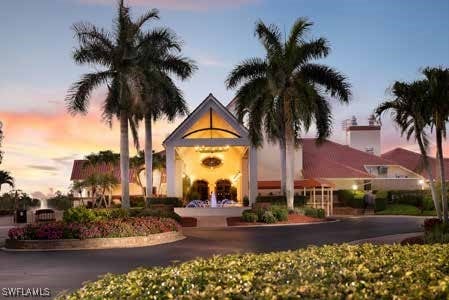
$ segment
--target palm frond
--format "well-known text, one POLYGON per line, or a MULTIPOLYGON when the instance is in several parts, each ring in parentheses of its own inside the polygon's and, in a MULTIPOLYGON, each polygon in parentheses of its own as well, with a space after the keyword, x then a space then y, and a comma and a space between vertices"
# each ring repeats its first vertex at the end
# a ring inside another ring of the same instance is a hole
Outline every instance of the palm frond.
POLYGON ((340 101, 345 103, 349 102, 351 94, 350 85, 347 81, 347 78, 343 75, 335 70, 327 66, 318 64, 313 64, 309 63, 301 67, 300 76, 313 83, 321 86, 325 88, 327 93, 328 91, 332 97, 337 97, 340 101))
POLYGON ((144 14, 137 19, 135 23, 137 30, 141 30, 139 29, 147 22, 154 19, 157 20, 159 20, 159 10, 157 9, 153 9, 149 10, 144 14))
POLYGON ((260 77, 265 77, 267 74, 267 63, 265 60, 258 58, 252 58, 243 61, 234 68, 228 76, 226 80, 226 85, 228 89, 234 88, 242 82, 246 81, 260 77))
POLYGON ((73 114, 78 113, 86 113, 89 102, 90 95, 93 90, 102 84, 108 83, 106 82, 111 79, 112 75, 111 71, 103 71, 105 72, 89 73, 82 76, 80 80, 74 83, 69 90, 65 100, 67 104, 68 110, 73 114))
POLYGON ((298 43, 302 44, 304 41, 303 36, 308 32, 310 28, 313 24, 313 22, 309 22, 307 18, 298 18, 294 23, 290 31, 289 38, 288 36, 287 43, 287 48, 292 47, 298 43))
POLYGON ((268 26, 263 23, 260 19, 256 24, 255 34, 259 39, 266 50, 269 56, 273 55, 273 54, 282 52, 283 47, 282 46, 282 36, 278 27, 273 24, 268 25, 268 26))

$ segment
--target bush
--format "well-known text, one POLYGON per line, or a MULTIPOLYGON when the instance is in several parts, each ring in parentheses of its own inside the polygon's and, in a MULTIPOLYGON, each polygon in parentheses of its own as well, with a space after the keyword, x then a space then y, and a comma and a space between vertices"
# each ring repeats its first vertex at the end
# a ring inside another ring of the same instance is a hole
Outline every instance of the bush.
POLYGON ((244 210, 242 214, 242 220, 246 222, 254 223, 258 221, 259 220, 257 214, 251 210, 244 210))
POLYGON ((316 208, 306 207, 304 209, 304 215, 307 216, 315 218, 319 218, 321 219, 325 217, 325 213, 324 209, 320 208, 316 208))
POLYGON ((71 208, 63 212, 63 221, 67 223, 85 223, 97 221, 97 217, 93 210, 87 208, 83 206, 78 206, 80 207, 71 208))
POLYGON ((418 207, 422 206, 424 196, 426 195, 427 191, 419 190, 411 190, 413 191, 405 190, 393 190, 388 192, 388 198, 391 203, 400 204, 406 204, 418 207))
MULTIPOLYGON (((267 196, 259 196, 256 198, 256 202, 271 203, 271 204, 287 206, 287 201, 285 196, 281 195, 269 195, 267 196)), ((295 195, 294 198, 294 206, 297 207, 304 206, 306 202, 306 197, 301 195, 295 195)))
POLYGON ((375 204, 375 211, 382 211, 386 209, 387 207, 387 199, 385 198, 380 198, 376 193, 375 204))
POLYGON ((7 210, 24 209, 28 209, 34 207, 38 207, 40 204, 40 200, 32 198, 27 194, 20 190, 11 190, 11 191, 0 196, 0 210, 7 210))
POLYGON ((89 209, 83 206, 78 206, 78 207, 67 209, 69 210, 64 211, 63 217, 63 221, 67 223, 85 223, 103 220, 107 220, 128 217, 130 213, 126 210, 121 208, 115 208, 93 209, 89 209))
POLYGON ((267 210, 263 213, 262 220, 263 222, 268 224, 272 224, 277 222, 277 220, 276 218, 271 211, 267 210))
POLYGON ((130 207, 145 207, 145 198, 142 196, 130 196, 130 207))
POLYGON ((338 190, 337 193, 338 198, 340 202, 341 202, 346 206, 348 206, 354 208, 363 208, 365 207, 364 202, 364 197, 365 193, 362 191, 341 190, 340 190, 338 190))
POLYGON ((181 217, 173 211, 170 211, 163 209, 146 208, 141 210, 137 211, 136 216, 139 217, 148 217, 148 216, 152 217, 167 218, 171 218, 179 222, 181 221, 181 217))
POLYGON ((41 224, 30 224, 24 227, 18 227, 9 230, 8 237, 12 240, 44 240, 67 239, 111 238, 118 237, 144 236, 158 233, 174 231, 179 231, 179 224, 175 221, 171 219, 145 217, 147 218, 136 218, 114 219, 84 223, 72 223, 56 222, 41 224))
POLYGON ((150 197, 152 198, 147 198, 147 202, 148 201, 150 205, 153 204, 160 204, 171 205, 175 207, 184 207, 185 205, 183 201, 179 198, 175 197, 150 197))
POLYGON ((353 191, 349 190, 337 190, 337 194, 338 200, 346 206, 349 206, 350 201, 353 199, 354 195, 353 196, 353 191))
POLYGON ((447 272, 449 265, 449 245, 414 245, 410 246, 392 245, 350 245, 345 244, 309 248, 292 251, 257 254, 252 253, 217 256, 208 259, 200 258, 191 261, 162 268, 140 268, 125 274, 108 274, 95 282, 87 283, 80 289, 70 294, 58 295, 59 299, 172 299, 302 299, 447 299, 449 295, 449 279, 447 272))
POLYGON ((437 226, 441 225, 443 221, 437 218, 429 218, 424 220, 424 230, 427 232, 432 230, 437 226))
POLYGON ((431 195, 425 195, 422 200, 422 210, 435 210, 435 208, 433 200, 431 195))
POLYGON ((273 205, 274 206, 271 206, 269 210, 271 211, 273 215, 277 220, 278 221, 287 221, 288 219, 288 211, 286 207, 273 205))
POLYGON ((247 207, 248 205, 249 207, 249 198, 246 196, 244 196, 243 199, 243 205, 247 207))
POLYGON ((425 224, 425 228, 426 228, 424 237, 424 241, 428 244, 439 243, 445 244, 449 243, 449 225, 439 222, 434 219, 433 222, 429 220, 428 224, 425 224))

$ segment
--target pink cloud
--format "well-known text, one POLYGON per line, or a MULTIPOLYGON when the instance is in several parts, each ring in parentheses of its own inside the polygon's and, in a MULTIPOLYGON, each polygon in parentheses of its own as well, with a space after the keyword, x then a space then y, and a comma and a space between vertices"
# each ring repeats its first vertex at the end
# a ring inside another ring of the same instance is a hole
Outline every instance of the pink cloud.
MULTIPOLYGON (((208 11, 214 9, 224 9, 228 8, 239 7, 259 2, 261 0, 128 0, 125 2, 129 5, 154 7, 177 10, 198 11, 208 11)), ((116 1, 114 0, 77 0, 84 4, 92 4, 111 5, 115 5, 116 1)))

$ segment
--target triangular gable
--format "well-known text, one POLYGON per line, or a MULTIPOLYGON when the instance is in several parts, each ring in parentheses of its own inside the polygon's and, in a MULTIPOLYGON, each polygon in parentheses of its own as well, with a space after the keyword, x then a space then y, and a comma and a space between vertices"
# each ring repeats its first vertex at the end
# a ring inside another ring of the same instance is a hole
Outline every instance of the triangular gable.
POLYGON ((219 117, 221 124, 218 125, 242 138, 248 138, 248 134, 247 130, 226 107, 221 104, 211 93, 179 126, 167 137, 163 143, 165 145, 173 141, 181 139, 187 134, 194 131, 196 125, 201 119, 208 118, 211 111, 219 117))

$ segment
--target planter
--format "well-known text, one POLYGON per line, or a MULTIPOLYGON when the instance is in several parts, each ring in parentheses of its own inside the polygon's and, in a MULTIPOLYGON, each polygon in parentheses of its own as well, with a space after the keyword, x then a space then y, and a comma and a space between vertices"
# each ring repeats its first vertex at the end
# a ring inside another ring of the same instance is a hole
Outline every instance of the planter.
POLYGON ((181 232, 174 231, 172 232, 160 233, 147 236, 126 237, 120 238, 95 238, 82 240, 78 239, 45 240, 13 240, 7 239, 5 242, 5 248, 12 250, 74 250, 97 249, 124 248, 142 247, 155 245, 173 242, 181 240, 185 238, 181 232))

